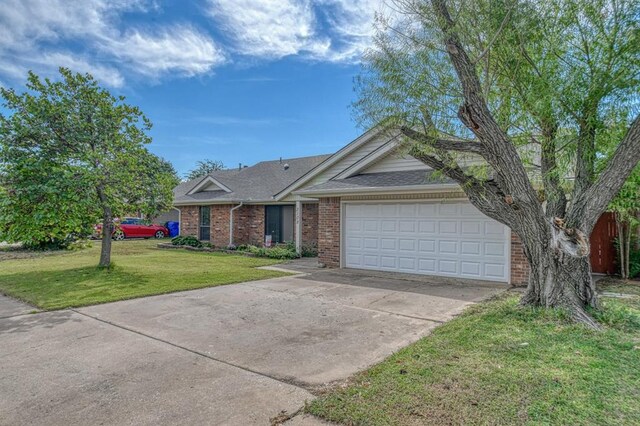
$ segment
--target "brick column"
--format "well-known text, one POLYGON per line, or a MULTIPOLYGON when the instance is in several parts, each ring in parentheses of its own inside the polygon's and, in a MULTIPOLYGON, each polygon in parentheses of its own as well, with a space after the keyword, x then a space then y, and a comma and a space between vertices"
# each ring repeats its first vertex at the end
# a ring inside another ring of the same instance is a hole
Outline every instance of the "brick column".
POLYGON ((180 229, 179 234, 182 236, 198 236, 199 216, 199 211, 198 206, 181 206, 177 208, 180 210, 180 229))
POLYGON ((512 231, 511 234, 511 269, 510 273, 511 279, 511 285, 518 286, 527 285, 530 271, 528 262, 525 256, 522 243, 519 237, 512 231))
POLYGON ((340 197, 333 197, 331 198, 321 198, 318 208, 318 251, 319 261, 328 267, 340 267, 340 224, 341 220, 340 201, 340 197))
POLYGON ((228 205, 211 205, 211 222, 210 241, 216 248, 223 248, 228 246, 229 242, 229 231, 230 209, 235 206, 230 204, 228 205))

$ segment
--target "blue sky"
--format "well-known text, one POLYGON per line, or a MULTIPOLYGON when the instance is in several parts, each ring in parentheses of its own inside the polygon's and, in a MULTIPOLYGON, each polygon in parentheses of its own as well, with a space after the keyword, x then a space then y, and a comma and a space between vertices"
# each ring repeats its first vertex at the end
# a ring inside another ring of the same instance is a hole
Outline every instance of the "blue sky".
POLYGON ((90 72, 113 93, 125 95, 129 103, 138 105, 153 122, 151 150, 172 162, 180 174, 184 174, 199 160, 207 158, 221 160, 229 167, 266 160, 334 152, 361 133, 353 119, 349 105, 355 98, 352 79, 358 74, 361 55, 371 45, 376 11, 383 6, 380 0, 200 0, 194 1, 106 0, 0 0, 0 85, 21 89, 29 69, 43 76, 55 76, 57 67, 65 66, 79 72, 90 72))

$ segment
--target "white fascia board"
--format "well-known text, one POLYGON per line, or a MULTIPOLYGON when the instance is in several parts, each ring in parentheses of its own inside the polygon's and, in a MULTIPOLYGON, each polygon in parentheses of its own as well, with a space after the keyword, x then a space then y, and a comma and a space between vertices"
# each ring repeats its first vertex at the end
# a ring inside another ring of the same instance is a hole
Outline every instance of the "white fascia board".
POLYGON ((395 186, 393 187, 379 187, 351 188, 347 189, 343 188, 333 189, 299 191, 293 194, 311 197, 330 197, 354 195, 365 194, 387 194, 391 195, 401 193, 421 193, 444 192, 461 188, 458 184, 434 184, 432 185, 395 186))
POLYGON ((198 192, 205 186, 210 183, 212 183, 220 188, 226 192, 233 192, 229 188, 214 178, 210 176, 207 176, 197 185, 188 192, 187 195, 191 195, 198 192))
POLYGON ((293 191, 309 181, 319 174, 324 171, 355 150, 369 141, 380 133, 382 129, 378 127, 374 127, 364 133, 318 165, 278 193, 274 197, 277 201, 283 198, 293 191))
POLYGON ((383 158, 398 146, 398 136, 395 136, 387 142, 355 163, 331 179, 344 179, 355 175, 365 169, 370 165, 383 158))

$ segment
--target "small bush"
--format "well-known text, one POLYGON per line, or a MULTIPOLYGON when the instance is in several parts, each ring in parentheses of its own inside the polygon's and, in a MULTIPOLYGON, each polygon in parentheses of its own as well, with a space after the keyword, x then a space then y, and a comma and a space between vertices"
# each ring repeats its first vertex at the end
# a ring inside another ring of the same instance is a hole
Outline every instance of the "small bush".
POLYGON ((630 278, 633 278, 639 275, 640 275, 640 250, 631 250, 629 254, 630 255, 629 262, 629 274, 630 278))
MULTIPOLYGON (((187 246, 194 247, 198 248, 203 247, 203 243, 194 236, 176 236, 178 237, 174 237, 171 241, 173 245, 180 246, 187 246)), ((208 244, 210 243, 205 243, 208 244)))
POLYGON ((318 253, 317 247, 315 245, 312 245, 308 246, 302 246, 301 249, 301 257, 317 257, 318 253))
POLYGON ((248 245, 242 250, 253 254, 259 257, 266 257, 276 259, 293 259, 298 257, 295 249, 291 249, 287 246, 277 246, 269 248, 253 246, 254 245, 248 245))

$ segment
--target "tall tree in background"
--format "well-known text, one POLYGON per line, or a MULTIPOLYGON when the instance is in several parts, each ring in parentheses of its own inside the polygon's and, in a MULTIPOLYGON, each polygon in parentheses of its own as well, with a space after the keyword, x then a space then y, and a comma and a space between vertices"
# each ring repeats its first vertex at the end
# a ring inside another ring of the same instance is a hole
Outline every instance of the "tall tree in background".
POLYGON ((2 179, 0 198, 0 240, 26 242, 34 247, 64 241, 71 235, 87 235, 98 218, 103 222, 102 247, 99 264, 102 268, 110 266, 113 218, 134 211, 142 211, 150 215, 169 208, 172 202, 172 189, 177 180, 171 165, 149 152, 144 146, 152 141, 146 133, 152 125, 138 108, 124 103, 124 97, 115 97, 99 86, 91 75, 74 73, 61 67, 61 81, 41 80, 36 74, 29 73, 26 93, 19 94, 12 89, 0 89, 5 106, 12 114, 0 117, 0 175, 2 179))
POLYGON ((522 304, 568 308, 576 320, 598 327, 584 309, 599 304, 590 272, 588 238, 596 222, 640 159, 640 118, 638 114, 640 55, 640 2, 628 0, 560 0, 538 1, 502 0, 388 0, 396 14, 394 20, 380 18, 375 48, 366 55, 365 69, 358 81, 359 99, 355 106, 364 124, 383 126, 403 139, 408 153, 460 184, 472 204, 488 216, 510 227, 521 239, 531 269, 528 287, 522 304), (620 126, 625 127, 610 153, 600 148, 618 134, 620 126), (463 158, 482 158, 484 165, 463 168, 463 158), (596 166, 599 161, 605 164, 599 171, 596 166))
POLYGON ((184 177, 188 180, 192 180, 200 177, 204 177, 214 171, 223 170, 225 167, 222 162, 217 160, 205 159, 205 160, 196 162, 196 167, 188 172, 184 177))

